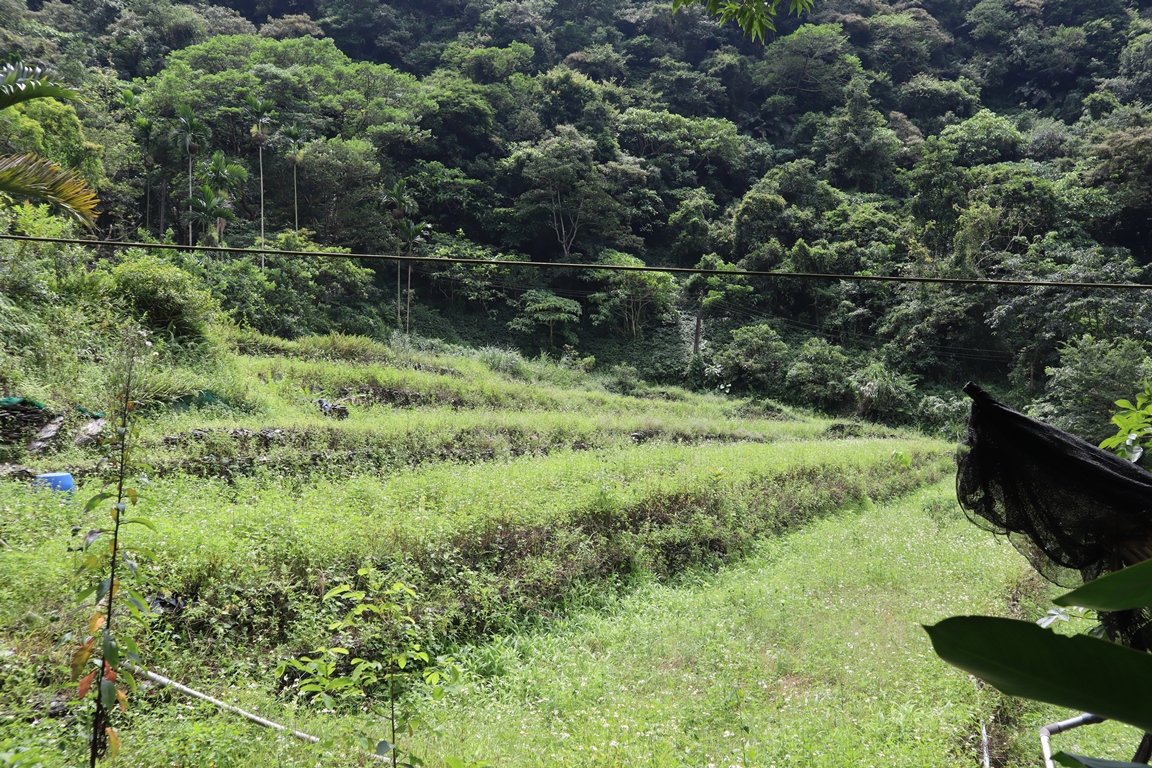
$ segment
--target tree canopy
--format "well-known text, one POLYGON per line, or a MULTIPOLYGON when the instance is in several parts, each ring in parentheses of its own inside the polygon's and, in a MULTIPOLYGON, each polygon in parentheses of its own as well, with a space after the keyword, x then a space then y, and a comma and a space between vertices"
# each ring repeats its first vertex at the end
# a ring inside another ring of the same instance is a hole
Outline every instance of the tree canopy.
MULTIPOLYGON (((1076 345, 1152 341, 1142 322, 1143 295, 1023 286, 975 288, 729 277, 737 269, 899 276, 1144 281, 1152 258, 1152 130, 1148 27, 1134 5, 1049 3, 1027 7, 1002 0, 913 6, 831 0, 778 7, 767 0, 683 0, 670 6, 639 0, 450 0, 440 3, 267 0, 261 3, 140 0, 131 4, 4 4, 4 44, 29 62, 0 86, 0 132, 7 163, 42 175, 38 196, 59 168, 100 196, 101 227, 108 237, 247 247, 284 240, 396 256, 403 262, 369 261, 346 274, 268 262, 264 271, 221 257, 210 269, 171 254, 181 268, 204 277, 225 313, 262 330, 290 335, 342 326, 383 336, 397 328, 471 344, 491 340, 560 355, 563 343, 606 366, 631 364, 646 378, 734 390, 899 421, 950 411, 956 385, 978 378, 1039 407, 1050 385, 1076 379, 1063 368, 1090 365, 1076 345), (595 271, 608 263, 711 268, 716 273, 690 280, 595 271), (593 270, 510 268, 509 261, 574 263, 593 270), (447 265, 427 259, 455 255, 494 263, 447 265)), ((29 217, 6 213, 9 229, 28 226, 29 217)))

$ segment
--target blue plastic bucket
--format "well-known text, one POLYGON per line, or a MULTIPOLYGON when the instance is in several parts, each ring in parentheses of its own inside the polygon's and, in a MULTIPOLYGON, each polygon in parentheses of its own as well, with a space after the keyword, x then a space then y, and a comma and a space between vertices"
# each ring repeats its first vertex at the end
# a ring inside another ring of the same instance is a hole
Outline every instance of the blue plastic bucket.
POLYGON ((33 485, 34 487, 43 488, 48 488, 55 491, 66 492, 71 492, 75 487, 73 476, 69 473, 65 472, 56 472, 37 475, 33 485))

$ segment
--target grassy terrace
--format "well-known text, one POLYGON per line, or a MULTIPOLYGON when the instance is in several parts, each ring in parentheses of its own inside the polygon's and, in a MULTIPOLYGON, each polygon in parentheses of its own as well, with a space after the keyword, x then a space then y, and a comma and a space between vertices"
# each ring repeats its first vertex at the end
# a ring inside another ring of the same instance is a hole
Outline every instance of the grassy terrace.
MULTIPOLYGON (((404 466, 439 461, 477 461, 556 451, 617 448, 637 442, 764 442, 819 438, 832 422, 800 415, 772 404, 620 383, 547 360, 529 360, 496 349, 467 356, 405 351, 403 358, 386 346, 360 340, 349 350, 349 338, 336 336, 298 342, 276 342, 294 355, 273 356, 261 345, 258 357, 222 351, 191 367, 155 367, 145 375, 140 400, 154 404, 142 424, 142 449, 155 474, 182 471, 200 475, 250 474, 260 467, 294 475, 339 467, 343 472, 388 471, 404 466), (315 401, 321 398, 348 407, 348 419, 324 417, 315 401), (197 400, 209 405, 181 410, 157 406, 197 400)), ((25 463, 37 469, 68 467, 80 475, 90 470, 97 456, 90 450, 67 448, 52 456, 26 458, 25 463)), ((97 407, 99 395, 67 386, 45 387, 33 394, 51 402, 68 402, 97 407)), ((890 430, 852 424, 851 434, 882 436, 890 430)), ((61 406, 76 427, 83 417, 61 406)))
MULTIPOLYGON (((721 571, 690 566, 670 582, 635 576, 627 589, 574 593, 562 617, 523 623, 500 635, 454 648, 465 672, 461 683, 441 702, 413 693, 406 703, 419 709, 427 723, 401 742, 436 765, 447 755, 511 766, 652 765, 971 766, 978 761, 980 724, 987 728, 991 753, 1001 766, 1035 764, 1038 726, 1067 715, 1053 708, 1010 701, 936 659, 918 625, 957 613, 1039 614, 1047 591, 1012 548, 971 526, 954 507, 946 482, 890 504, 863 504, 753 545, 744 559, 721 571)), ((227 635, 173 636, 160 627, 149 651, 158 669, 235 703, 324 738, 327 743, 315 749, 152 687, 139 696, 125 727, 123 761, 129 765, 324 766, 367 765, 352 747, 358 735, 385 736, 382 718, 352 707, 328 714, 278 690, 269 659, 287 648, 243 649, 228 642, 227 635)), ((1139 738, 1130 728, 1107 724, 1060 737, 1061 747, 1120 760, 1139 738)), ((6 723, 5 735, 18 733, 53 757, 53 740, 77 748, 58 720, 25 716, 25 722, 6 723)), ((9 624, 9 637, 25 639, 16 649, 50 673, 47 650, 35 651, 33 634, 9 624)), ((7 657, 8 686, 21 675, 7 657)), ((34 699, 35 684, 15 688, 34 699)), ((48 765, 68 765, 64 756, 48 765)))
MULTIPOLYGON (((327 738, 319 753, 150 687, 138 691, 120 729, 125 765, 362 765, 352 746, 360 736, 382 737, 379 714, 368 714, 388 698, 379 686, 326 712, 275 673, 280 662, 337 644, 364 658, 384 658, 400 640, 398 624, 334 630, 345 608, 321 598, 336 585, 364 588, 401 580, 415 589, 413 635, 430 654, 454 654, 464 674, 445 701, 432 701, 417 686, 399 699, 439 728, 415 730, 410 745, 438 766, 446 755, 510 765, 771 765, 798 755, 852 755, 851 765, 880 743, 906 765, 965 763, 974 717, 989 710, 988 698, 931 658, 914 624, 962 610, 1004 612, 1021 576, 1020 560, 956 518, 939 495, 898 501, 951 475, 951 445, 913 435, 808 417, 761 403, 642 387, 630 389, 564 366, 489 353, 472 356, 428 354, 360 344, 353 355, 332 354, 332 338, 322 343, 327 360, 295 347, 238 350, 196 367, 152 373, 145 385, 153 402, 211 389, 220 402, 181 411, 152 407, 141 421, 140 460, 154 466, 139 512, 155 521, 156 531, 133 527, 128 541, 155 551, 142 565, 147 591, 163 609, 142 641, 142 657, 158 672, 327 738), (325 418, 313 402, 320 397, 349 406, 348 419, 325 418)), ((75 609, 76 536, 104 523, 83 502, 99 490, 95 449, 70 447, 26 462, 39 470, 69 465, 84 477, 73 499, 32 490, 20 482, 0 483, 0 687, 0 738, 38 749, 46 766, 73 764, 84 746, 67 663, 87 613, 75 609)))

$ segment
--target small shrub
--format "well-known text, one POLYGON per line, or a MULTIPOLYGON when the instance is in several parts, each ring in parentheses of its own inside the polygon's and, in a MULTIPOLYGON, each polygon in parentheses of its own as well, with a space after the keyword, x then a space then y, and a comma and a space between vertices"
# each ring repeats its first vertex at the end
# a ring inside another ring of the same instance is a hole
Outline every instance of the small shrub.
POLYGON ((324 335, 302 337, 296 340, 296 349, 302 357, 314 359, 337 360, 360 362, 388 362, 395 359, 395 354, 384 344, 363 336, 349 335, 337 332, 324 335))
POLYGON ((193 276, 179 267, 151 255, 141 255, 129 250, 129 258, 114 268, 112 272, 116 292, 125 298, 131 311, 140 316, 148 328, 179 341, 204 339, 209 324, 218 311, 218 307, 211 295, 201 287, 193 276))
POLYGON ((785 376, 789 368, 791 354, 788 346, 776 331, 767 324, 758 324, 737 329, 733 332, 731 342, 714 355, 714 362, 719 365, 727 384, 734 384, 739 390, 757 392, 773 397, 781 393, 785 376))
POLYGON ((785 383, 788 399, 795 403, 817 408, 831 413, 841 413, 852 405, 853 393, 849 379, 851 363, 841 348, 822 339, 814 337, 806 341, 785 376, 785 383))
POLYGON ((238 354, 256 356, 292 356, 296 351, 298 345, 294 342, 267 335, 259 331, 248 328, 230 327, 228 335, 228 343, 238 354))
POLYGON ((917 408, 917 421, 924 430, 949 440, 959 439, 964 429, 971 406, 966 399, 958 397, 945 399, 937 396, 927 396, 922 398, 917 408))
POLYGON ((911 416, 913 399, 915 392, 915 384, 912 378, 888 368, 883 362, 877 361, 869 364, 852 375, 851 382, 856 398, 857 414, 861 417, 890 424, 907 422, 911 416))
POLYGON ((529 373, 526 359, 518 351, 492 346, 485 346, 478 351, 477 358, 485 365, 493 371, 513 378, 522 379, 528 378, 529 373))
POLYGON ((631 394, 642 385, 637 368, 627 364, 619 364, 612 367, 606 380, 606 386, 609 390, 626 395, 631 394))

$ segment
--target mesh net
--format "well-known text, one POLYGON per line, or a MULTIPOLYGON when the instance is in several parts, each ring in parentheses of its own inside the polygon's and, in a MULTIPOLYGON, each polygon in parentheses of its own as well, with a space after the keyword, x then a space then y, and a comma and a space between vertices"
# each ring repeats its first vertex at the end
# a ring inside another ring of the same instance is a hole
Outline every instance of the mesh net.
MULTIPOLYGON (((1044 577, 1067 588, 1152 557, 1152 473, 1081 439, 1013 411, 970 382, 963 390, 974 400, 967 432, 958 457, 957 498, 971 520, 980 527, 1006 536, 1044 577)), ((1144 650, 1152 647, 1152 612, 1127 611, 1100 615, 1105 628, 1115 640, 1144 650)))

